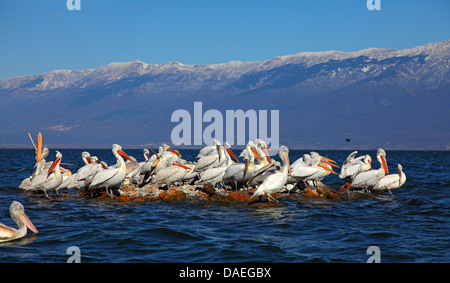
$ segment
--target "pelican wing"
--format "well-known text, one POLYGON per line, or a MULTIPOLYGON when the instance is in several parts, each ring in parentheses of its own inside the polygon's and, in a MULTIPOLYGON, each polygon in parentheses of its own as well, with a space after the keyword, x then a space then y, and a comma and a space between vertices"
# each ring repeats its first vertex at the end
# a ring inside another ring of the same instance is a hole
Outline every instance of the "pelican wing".
POLYGON ((4 240, 10 239, 14 236, 17 231, 17 230, 13 228, 8 226, 1 223, 0 224, 0 242, 4 240))
POLYGON ((276 165, 275 163, 271 163, 257 170, 254 174, 247 182, 247 184, 250 184, 252 180, 258 176, 259 176, 271 170, 276 170, 276 165))
POLYGON ((393 174, 391 175, 387 175, 380 179, 373 189, 374 190, 380 190, 387 189, 398 186, 399 184, 399 175, 397 174, 393 174))
POLYGON ((119 170, 120 169, 116 168, 114 169, 108 169, 100 171, 99 171, 93 176, 91 182, 90 180, 89 188, 94 188, 106 182, 112 178, 117 174, 118 174, 119 170))

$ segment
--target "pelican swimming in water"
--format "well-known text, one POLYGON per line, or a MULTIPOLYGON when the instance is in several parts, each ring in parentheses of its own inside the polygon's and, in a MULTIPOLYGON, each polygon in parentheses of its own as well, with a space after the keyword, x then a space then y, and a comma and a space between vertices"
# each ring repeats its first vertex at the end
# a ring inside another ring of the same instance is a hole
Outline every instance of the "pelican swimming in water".
POLYGON ((115 168, 110 168, 103 170, 97 172, 88 182, 86 187, 88 191, 92 191, 103 188, 107 189, 111 187, 119 185, 124 179, 126 175, 126 166, 124 160, 122 156, 131 161, 132 161, 130 157, 123 151, 121 146, 117 144, 113 144, 112 149, 113 154, 116 158, 118 160, 119 166, 115 168))
POLYGON ((395 174, 387 175, 379 179, 378 183, 374 186, 372 190, 375 191, 385 191, 387 190, 392 197, 392 195, 391 190, 396 189, 402 186, 406 181, 406 176, 403 171, 402 165, 398 163, 398 174, 395 174))
POLYGON ((9 209, 11 217, 17 224, 19 229, 16 229, 0 223, 0 242, 12 241, 13 240, 25 237, 27 233, 27 227, 36 234, 38 231, 28 217, 25 212, 23 205, 19 202, 13 201, 9 209))
MULTIPOLYGON (((271 173, 266 177, 261 185, 259 185, 257 189, 249 200, 250 202, 254 198, 258 196, 267 195, 270 200, 278 201, 272 197, 271 194, 281 191, 283 187, 286 183, 288 175, 291 173, 289 158, 289 149, 285 146, 281 146, 278 151, 278 154, 281 160, 283 165, 281 170, 270 171, 271 173)), ((270 163, 272 164, 267 165, 265 170, 257 173, 259 174, 271 168, 271 167, 275 167, 275 163, 270 163)))
POLYGON ((386 175, 389 175, 386 159, 386 152, 380 148, 377 152, 377 159, 380 164, 380 168, 376 170, 371 170, 357 174, 354 178, 351 184, 351 188, 363 188, 367 190, 372 187, 376 185, 380 179, 386 175))

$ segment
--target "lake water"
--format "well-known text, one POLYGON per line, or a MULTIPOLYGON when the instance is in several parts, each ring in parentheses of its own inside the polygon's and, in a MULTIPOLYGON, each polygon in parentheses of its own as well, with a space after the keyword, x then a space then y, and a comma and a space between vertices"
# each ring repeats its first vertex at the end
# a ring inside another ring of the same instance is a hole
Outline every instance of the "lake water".
MULTIPOLYGON (((32 234, 21 240, 0 244, 0 262, 66 262, 69 257, 66 250, 73 246, 79 248, 82 262, 155 262, 196 263, 289 262, 366 262, 370 256, 366 250, 371 246, 378 246, 381 262, 450 262, 449 196, 450 178, 448 171, 450 163, 450 152, 430 151, 387 151, 387 159, 391 174, 396 173, 397 163, 402 164, 407 180, 404 186, 393 191, 394 196, 369 194, 359 194, 358 198, 347 200, 296 198, 281 198, 278 206, 262 206, 209 204, 194 201, 125 203, 81 197, 73 190, 47 200, 43 195, 26 193, 16 188, 22 180, 31 174, 34 163, 34 150, 18 149, 0 149, 0 223, 16 227, 9 215, 9 206, 14 199, 23 204, 27 214, 39 231, 37 235, 32 234)), ((82 164, 80 149, 61 149, 63 162, 76 164, 68 167, 74 173, 82 164)), ((342 163, 350 151, 315 150, 321 154, 342 163)), ((109 164, 115 163, 111 150, 88 150, 109 164)), ((322 182, 338 189, 344 182, 334 175, 329 175, 322 182)), ((290 150, 291 163, 309 150, 290 150)), ((180 150, 184 159, 193 160, 198 151, 180 150)), ((142 162, 142 150, 124 150, 142 162)), ((358 155, 371 154, 377 169, 376 152, 360 150, 358 155)), ((54 159, 54 150, 50 151, 49 161, 54 159)))

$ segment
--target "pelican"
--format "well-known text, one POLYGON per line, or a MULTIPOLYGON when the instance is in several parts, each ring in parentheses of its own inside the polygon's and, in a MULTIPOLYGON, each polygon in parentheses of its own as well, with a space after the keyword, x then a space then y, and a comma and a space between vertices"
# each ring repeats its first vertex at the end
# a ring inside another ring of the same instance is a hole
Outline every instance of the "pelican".
POLYGON ((91 157, 89 152, 85 151, 83 153, 82 151, 81 157, 82 155, 82 159, 85 164, 86 165, 91 163, 90 157, 91 157))
POLYGON ((226 161, 224 146, 220 145, 216 145, 216 153, 210 153, 210 154, 206 156, 202 156, 198 161, 195 170, 196 172, 200 172, 205 170, 209 168, 214 168, 222 166, 226 161))
POLYGON ((374 191, 383 191, 387 190, 392 197, 392 195, 391 190, 396 189, 402 186, 406 181, 406 176, 403 171, 402 165, 398 163, 398 174, 394 174, 385 176, 381 178, 378 182, 373 188, 374 191))
MULTIPOLYGON (((200 179, 198 183, 199 184, 211 184, 214 188, 218 182, 219 183, 223 182, 223 178, 228 167, 232 165, 233 163, 232 159, 231 159, 230 155, 234 157, 237 161, 237 159, 231 149, 231 146, 225 150, 227 151, 226 158, 226 163, 221 166, 215 168, 211 168, 207 169, 201 173, 200 174, 200 179)), ((229 143, 227 146, 228 147, 229 143)))
POLYGON ((237 188, 237 182, 245 182, 249 180, 254 174, 256 170, 255 163, 255 157, 260 161, 262 160, 254 147, 253 143, 249 142, 246 147, 246 151, 242 154, 244 158, 244 163, 239 163, 228 166, 223 177, 223 183, 234 182, 237 188))
MULTIPOLYGON (((249 200, 250 202, 254 198, 258 196, 267 195, 270 200, 278 201, 272 197, 271 194, 281 191, 283 187, 286 183, 288 175, 288 173, 291 174, 290 164, 289 159, 289 151, 287 147, 283 145, 279 148, 278 153, 279 156, 282 161, 283 165, 281 170, 271 171, 270 170, 271 174, 266 177, 261 185, 259 185, 257 189, 249 200)), ((268 165, 266 170, 269 170, 270 168, 276 166, 272 163, 268 165)))
MULTIPOLYGON (((151 165, 150 170, 146 171, 138 187, 142 187, 151 181, 151 177, 158 172, 163 169, 168 167, 168 161, 167 163, 166 153, 163 151, 160 155, 156 155, 156 159, 152 162, 150 163, 151 165)), ((150 162, 151 159, 150 159, 146 162, 150 162)), ((142 167, 141 169, 141 175, 142 173, 142 167)))
POLYGON ((88 152, 82 152, 82 159, 85 163, 85 165, 78 169, 78 171, 74 174, 72 178, 72 182, 67 186, 68 189, 72 189, 74 188, 78 190, 84 187, 86 183, 86 179, 90 179, 93 176, 98 172, 106 168, 103 164, 99 163, 98 162, 98 158, 94 156, 92 158, 88 152))
POLYGON ((337 166, 326 161, 335 162, 328 158, 321 156, 315 152, 310 152, 310 154, 305 154, 300 158, 296 161, 295 161, 291 167, 292 173, 291 175, 295 180, 304 182, 305 186, 308 186, 306 182, 312 181, 312 182, 321 180, 330 173, 337 174, 337 173, 333 171, 331 167, 337 167, 337 166))
POLYGON ((214 139, 214 141, 212 145, 210 145, 206 146, 201 149, 200 150, 196 158, 196 159, 200 159, 202 157, 207 156, 211 154, 215 154, 216 147, 221 145, 220 141, 214 139))
POLYGON ((386 152, 380 148, 377 152, 377 159, 380 164, 380 168, 376 170, 372 170, 360 173, 355 176, 351 184, 351 188, 363 188, 367 190, 370 187, 374 187, 382 177, 389 174, 386 161, 386 152))
POLYGON ((63 180, 61 184, 57 187, 56 186, 55 190, 58 194, 60 189, 64 189, 68 187, 71 184, 73 175, 72 175, 71 171, 67 169, 60 166, 60 170, 62 171, 62 180, 63 180))
POLYGON ((176 182, 180 181, 187 173, 187 172, 192 169, 188 167, 173 161, 172 166, 170 166, 158 171, 153 177, 151 181, 152 184, 164 184, 171 185, 176 182))
POLYGON ((354 177, 358 174, 366 171, 371 170, 371 166, 372 158, 368 155, 364 155, 357 158, 354 158, 358 152, 359 151, 354 151, 348 156, 342 165, 341 170, 339 176, 341 179, 345 179, 346 177, 350 177, 352 181, 354 177))
POLYGON ((88 181, 88 185, 86 187, 90 192, 97 189, 106 188, 106 191, 110 187, 118 185, 122 182, 126 175, 126 166, 124 160, 122 156, 131 161, 131 158, 123 151, 121 146, 117 144, 113 144, 112 149, 113 154, 116 158, 118 160, 119 166, 115 168, 110 167, 107 169, 99 171, 88 181))
POLYGON ((20 202, 14 201, 11 204, 9 209, 11 217, 17 224, 19 228, 18 230, 16 229, 0 223, 0 242, 4 242, 13 240, 25 237, 27 233, 27 227, 36 234, 38 231, 28 217, 25 212, 23 205, 20 202))
POLYGON ((52 165, 46 174, 45 169, 38 175, 33 178, 30 184, 26 189, 27 191, 40 190, 44 191, 46 197, 49 198, 47 191, 56 189, 62 182, 63 178, 60 169, 60 163, 62 158, 62 154, 58 151, 56 151, 56 158, 52 165))

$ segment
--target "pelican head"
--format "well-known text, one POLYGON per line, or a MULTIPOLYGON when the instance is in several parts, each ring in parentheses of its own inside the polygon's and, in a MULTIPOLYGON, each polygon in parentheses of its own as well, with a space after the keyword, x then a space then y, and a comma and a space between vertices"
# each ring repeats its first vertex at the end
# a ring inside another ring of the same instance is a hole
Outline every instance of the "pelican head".
POLYGON ((389 174, 386 161, 386 152, 381 148, 380 147, 377 151, 377 157, 380 162, 381 163, 386 174, 389 175, 389 174))
POLYGON ((14 200, 10 206, 9 212, 10 211, 11 218, 18 224, 19 228, 19 231, 24 231, 24 233, 21 237, 25 236, 26 234, 26 230, 25 226, 35 233, 38 233, 38 231, 30 220, 26 214, 23 205, 19 202, 15 201, 14 200))
POLYGON ((48 171, 48 174, 46 175, 50 175, 55 169, 56 168, 58 167, 60 163, 62 158, 62 154, 58 151, 56 149, 56 158, 51 167, 48 171))
POLYGON ((289 157, 289 150, 286 146, 282 145, 281 147, 280 145, 278 152, 279 156, 282 161, 284 166, 287 166, 289 173, 290 177, 291 175, 291 171, 289 157))
POLYGON ((117 144, 113 144, 112 149, 113 154, 117 154, 116 153, 126 158, 130 161, 132 161, 132 159, 123 151, 121 146, 117 144))

